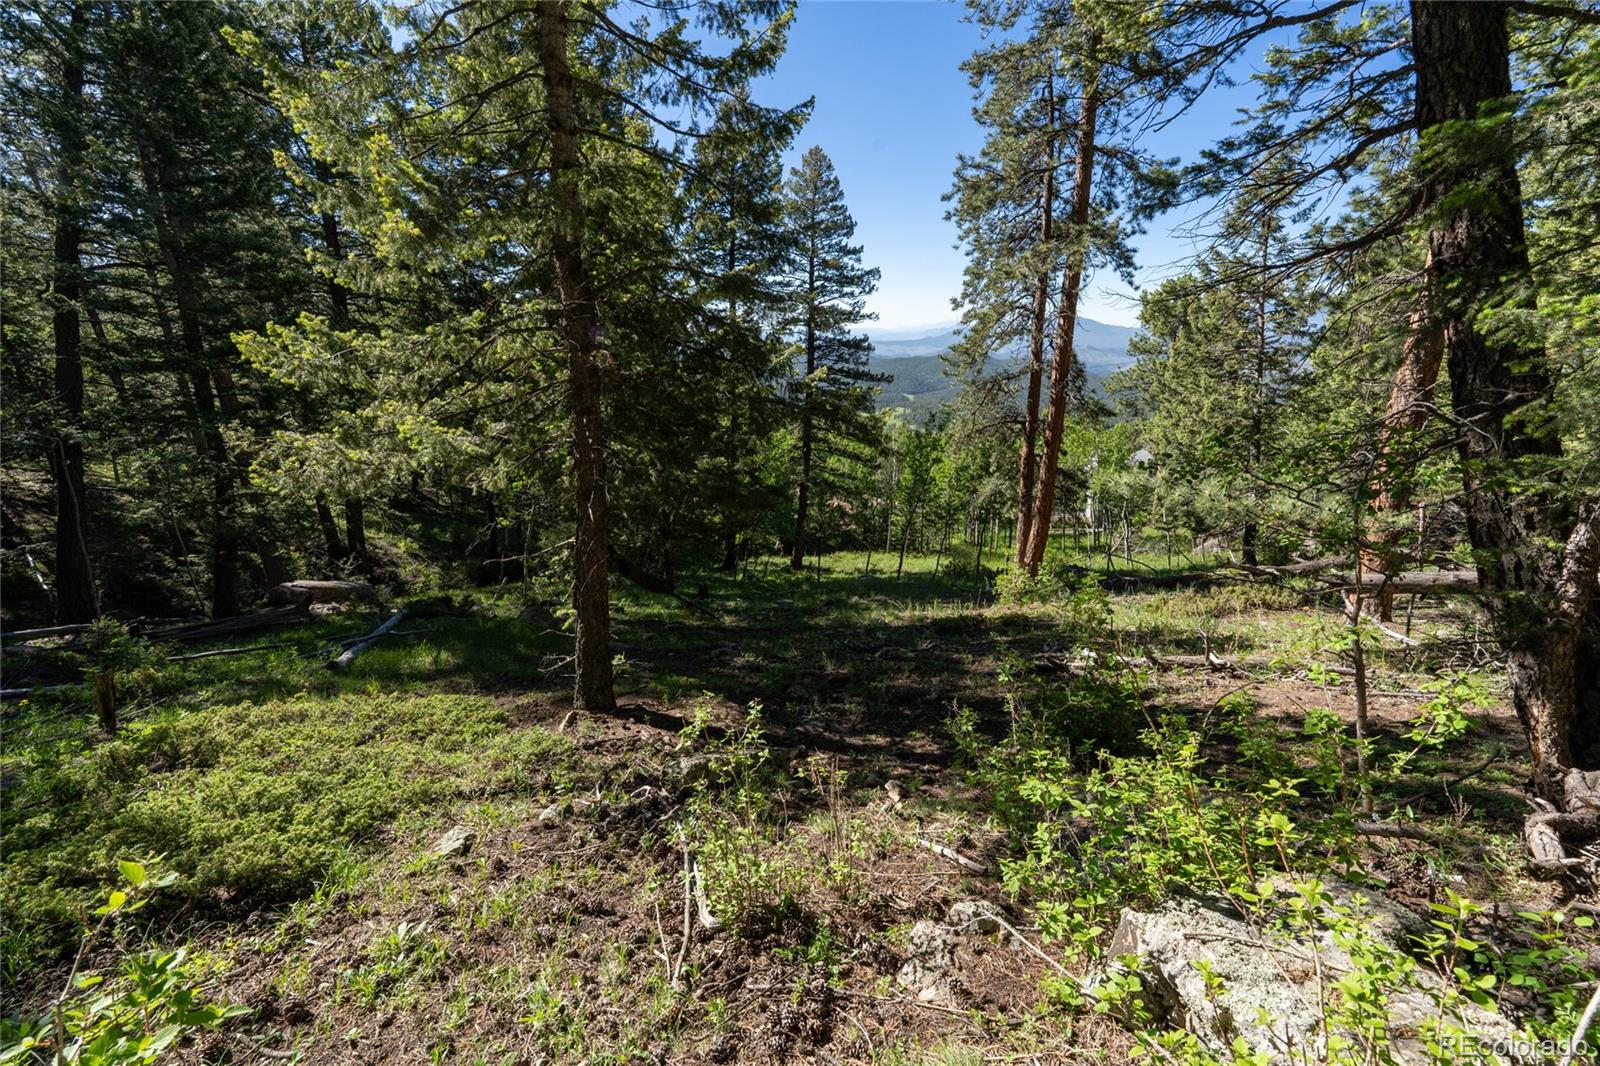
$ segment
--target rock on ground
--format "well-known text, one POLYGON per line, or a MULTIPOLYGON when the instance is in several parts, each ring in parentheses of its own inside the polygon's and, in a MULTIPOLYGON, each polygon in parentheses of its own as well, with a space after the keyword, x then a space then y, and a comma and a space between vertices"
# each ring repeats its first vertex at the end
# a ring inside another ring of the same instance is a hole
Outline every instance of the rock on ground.
POLYGON ((431 850, 433 855, 442 857, 464 855, 469 851, 476 839, 476 832, 463 825, 455 825, 436 841, 431 850))
POLYGON ((954 1000, 953 980, 958 977, 957 947, 965 939, 1000 932, 1007 943, 1010 938, 989 908, 981 902, 968 900, 954 903, 943 922, 924 920, 916 923, 909 932, 907 958, 897 974, 898 985, 914 993, 919 1000, 926 1003, 947 1004, 954 1000))
MULTIPOLYGON (((1113 958, 1131 957, 1142 986, 1140 996, 1150 1024, 1188 1029, 1210 1050, 1228 1055, 1236 1038, 1275 1061, 1324 1061, 1327 1041, 1322 1003, 1336 999, 1338 982, 1354 970, 1351 954, 1329 933, 1290 935, 1249 925, 1225 899, 1175 898, 1148 912, 1124 910, 1107 954, 1113 958)), ((1437 996, 1445 990, 1444 982, 1425 964, 1419 963, 1409 981, 1389 994, 1385 1005, 1390 1055, 1401 1064, 1432 1062, 1421 1040, 1427 1024, 1441 1015, 1437 996)), ((1336 909, 1358 908, 1372 946, 1404 954, 1408 937, 1428 927, 1423 918, 1388 901, 1371 898, 1353 885, 1333 883, 1327 885, 1336 909)), ((1503 1016, 1464 1000, 1452 1005, 1445 1021, 1463 1031, 1468 1041, 1509 1046, 1515 1030, 1503 1016)))

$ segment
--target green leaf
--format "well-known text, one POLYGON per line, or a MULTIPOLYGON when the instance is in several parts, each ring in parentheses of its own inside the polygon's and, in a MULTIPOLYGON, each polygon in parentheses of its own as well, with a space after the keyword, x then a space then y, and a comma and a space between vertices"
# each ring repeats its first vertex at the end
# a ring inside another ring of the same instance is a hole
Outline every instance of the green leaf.
POLYGON ((120 870, 126 880, 134 886, 143 886, 148 879, 148 875, 143 865, 130 860, 121 860, 118 864, 120 870))

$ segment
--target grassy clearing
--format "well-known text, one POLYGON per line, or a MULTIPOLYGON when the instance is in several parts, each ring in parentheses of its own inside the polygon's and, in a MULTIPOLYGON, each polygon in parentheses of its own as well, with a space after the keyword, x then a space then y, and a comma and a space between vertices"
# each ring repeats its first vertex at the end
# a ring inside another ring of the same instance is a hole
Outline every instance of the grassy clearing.
POLYGON ((415 696, 374 692, 288 698, 217 706, 134 723, 112 743, 66 743, 14 753, 7 770, 17 776, 8 796, 2 885, 10 916, 3 941, 6 973, 14 979, 62 944, 115 877, 117 860, 158 858, 175 873, 193 907, 257 906, 310 890, 346 848, 399 819, 438 819, 433 807, 459 798, 526 789, 565 745, 544 730, 507 731, 507 710, 486 699, 450 695, 415 696))
MULTIPOLYGON (((795 574, 777 564, 691 581, 692 603, 618 590, 619 715, 566 723, 565 638, 519 621, 511 596, 485 589, 358 662, 348 677, 322 670, 320 644, 361 625, 335 618, 304 634, 309 646, 154 667, 127 682, 140 713, 115 742, 96 742, 69 698, 25 707, 4 754, 7 1000, 34 1005, 123 859, 155 857, 180 878, 98 949, 89 964, 105 974, 149 947, 187 945, 190 978, 214 998, 249 1010, 175 1052, 188 1061, 235 1061, 260 1047, 304 1061, 874 1062, 1115 1061, 1168 1035, 1115 1024, 1066 977, 1095 966, 1121 907, 1149 905, 1180 885, 1251 894, 1266 874, 1301 884, 1365 871, 1414 908, 1463 899, 1451 926, 1482 945, 1468 971, 1496 980, 1494 999, 1540 1035, 1571 1028, 1587 932, 1552 915, 1548 890, 1524 880, 1516 834, 1525 766, 1492 671, 1426 689, 1467 624, 1430 605, 1415 620, 1433 645, 1376 656, 1372 789, 1378 811, 1445 835, 1448 847, 1357 837, 1349 689, 1337 666, 1337 614, 1288 592, 1235 587, 1108 595, 1078 583, 1034 601, 998 605, 945 559, 910 558, 898 580, 862 552, 795 574), (924 1003, 896 981, 917 927, 972 899, 998 909, 1055 963, 995 936, 961 943, 950 998, 924 1003), (1244 670, 1127 668, 1082 653, 1181 653, 1205 642, 1258 664, 1244 670), (692 852, 722 933, 683 936, 685 851, 692 852), (452 824, 476 834, 464 856, 434 857, 432 843, 452 824), (932 841, 988 867, 975 875, 924 845, 932 841)), ((1367 975, 1363 992, 1388 996, 1406 981, 1391 968, 1367 975)), ((1160 1054, 1210 1061, 1175 1045, 1160 1054)))

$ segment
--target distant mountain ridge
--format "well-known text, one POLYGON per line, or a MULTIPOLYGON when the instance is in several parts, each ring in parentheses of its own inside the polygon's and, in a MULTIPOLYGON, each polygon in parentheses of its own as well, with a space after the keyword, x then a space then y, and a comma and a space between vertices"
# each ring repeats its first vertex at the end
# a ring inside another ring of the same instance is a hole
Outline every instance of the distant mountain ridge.
MULTIPOLYGON (((878 400, 879 409, 903 407, 918 415, 956 397, 957 383, 944 376, 941 357, 961 336, 955 325, 931 327, 925 333, 914 330, 884 330, 871 337, 874 349, 871 359, 872 370, 891 375, 893 380, 882 385, 878 400)), ((1128 351, 1129 342, 1138 332, 1137 327, 1117 326, 1082 317, 1076 323, 1074 348, 1093 387, 1108 374, 1134 362, 1128 351)), ((1023 359, 1026 349, 1019 342, 1006 355, 1015 360, 1023 359)))

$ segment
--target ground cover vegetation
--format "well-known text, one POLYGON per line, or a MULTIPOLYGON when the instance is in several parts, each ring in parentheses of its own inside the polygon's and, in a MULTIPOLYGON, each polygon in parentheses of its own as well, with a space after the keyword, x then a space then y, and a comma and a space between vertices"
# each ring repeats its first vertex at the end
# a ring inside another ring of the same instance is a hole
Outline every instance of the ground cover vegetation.
POLYGON ((805 147, 810 101, 760 99, 798 10, 764 0, 674 4, 18 1, 4 5, 4 746, 0 758, 0 1062, 1162 1062, 1192 1064, 1591 1061, 1600 984, 1600 481, 1595 462, 1600 13, 1569 2, 970 2, 978 153, 955 160, 948 212, 968 254, 960 340, 945 356, 960 399, 925 419, 876 409, 868 302, 878 281, 825 145, 805 147), (1132 366, 1089 395, 1072 340, 1086 278, 1135 269, 1140 228, 1173 207, 1206 219, 1206 253, 1144 295, 1132 366), (1217 83, 1249 70, 1254 103, 1196 159, 1161 159, 1145 147, 1162 124, 1199 121, 1217 83))

